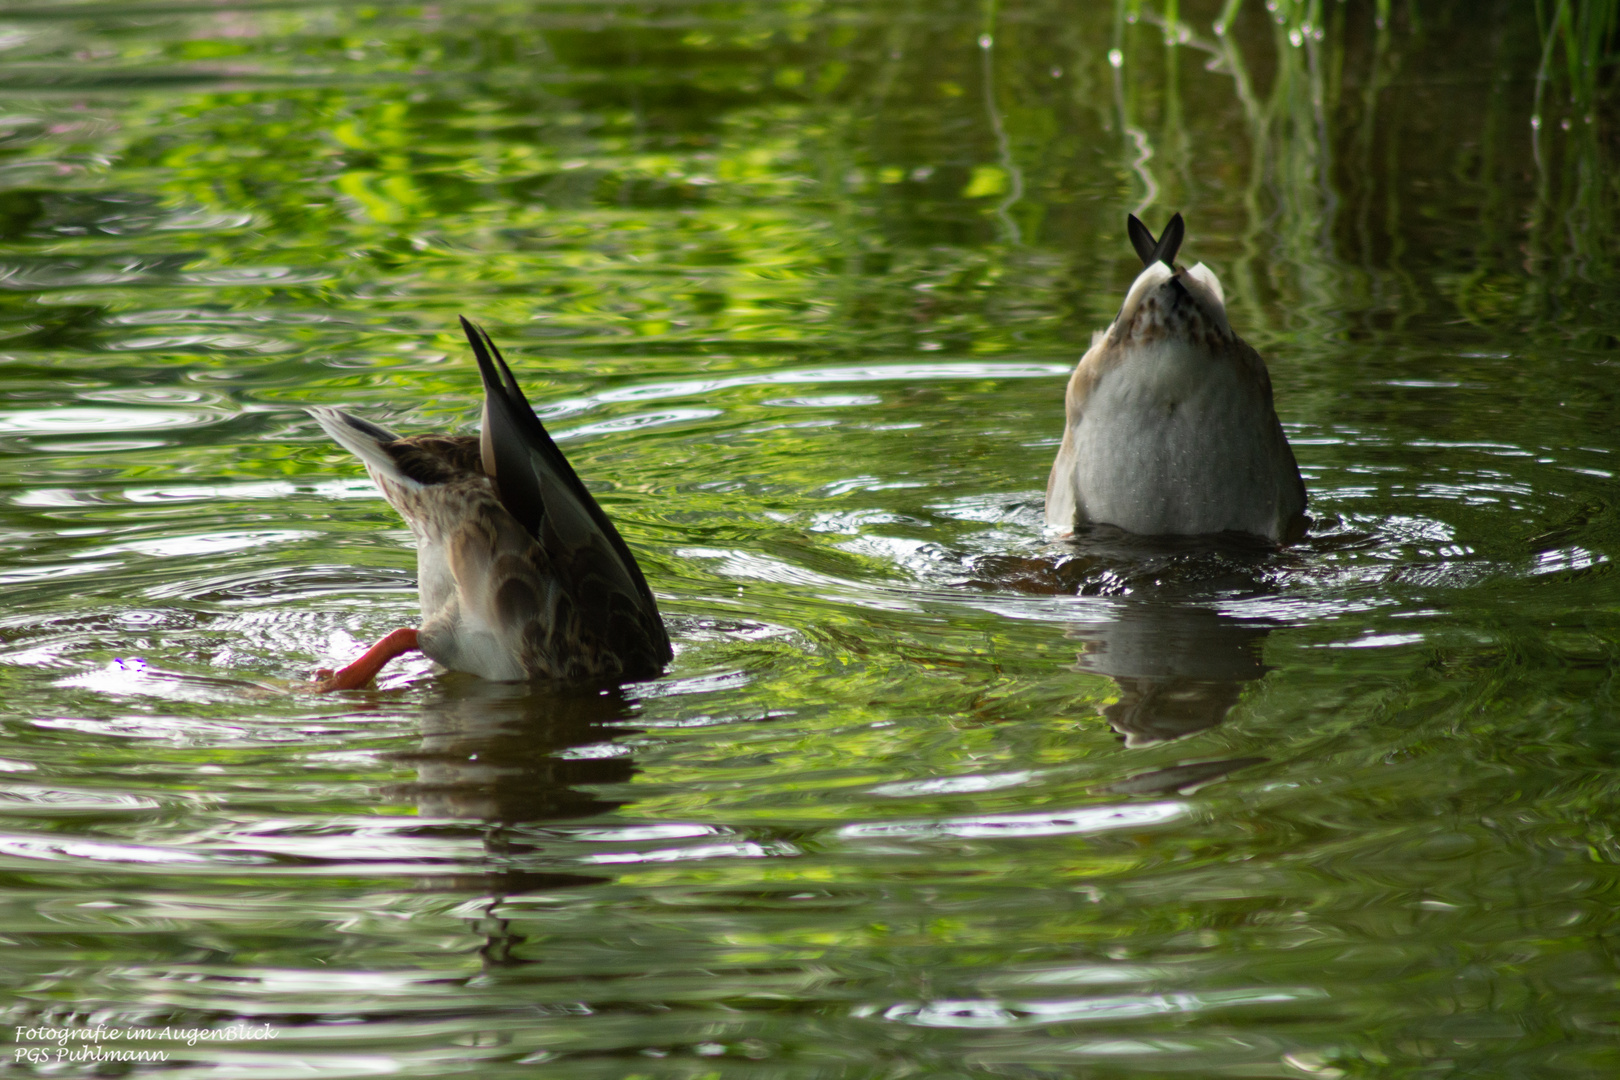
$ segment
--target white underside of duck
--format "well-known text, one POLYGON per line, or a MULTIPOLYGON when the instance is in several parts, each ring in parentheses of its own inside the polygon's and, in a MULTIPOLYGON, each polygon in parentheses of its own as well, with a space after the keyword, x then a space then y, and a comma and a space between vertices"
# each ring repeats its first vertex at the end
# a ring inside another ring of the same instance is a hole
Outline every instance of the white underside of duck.
POLYGON ((1181 341, 1144 347, 1129 365, 1101 375, 1078 422, 1068 430, 1053 471, 1046 523, 1064 529, 1087 523, 1107 523, 1138 534, 1198 534, 1232 530, 1281 539, 1279 522, 1302 507, 1285 505, 1286 487, 1297 477, 1292 456, 1273 430, 1277 423, 1269 404, 1257 397, 1238 370, 1181 341))
POLYGON ((490 574, 464 567, 459 575, 455 571, 466 558, 455 559, 455 549, 471 543, 488 546, 488 540, 466 536, 432 536, 418 530, 418 587, 423 618, 420 635, 423 652, 447 669, 466 672, 500 682, 526 679, 531 675, 520 660, 523 650, 523 627, 500 617, 491 590, 490 574))
POLYGON ((526 679, 530 674, 521 662, 523 626, 498 617, 490 592, 500 582, 491 580, 490 565, 503 546, 519 554, 532 542, 501 507, 491 484, 484 476, 466 475, 448 484, 426 485, 405 474, 386 446, 399 442, 398 436, 334 409, 312 408, 311 413, 334 440, 359 457, 374 482, 411 528, 418 551, 418 589, 423 619, 419 631, 419 648, 441 666, 497 681, 526 679))

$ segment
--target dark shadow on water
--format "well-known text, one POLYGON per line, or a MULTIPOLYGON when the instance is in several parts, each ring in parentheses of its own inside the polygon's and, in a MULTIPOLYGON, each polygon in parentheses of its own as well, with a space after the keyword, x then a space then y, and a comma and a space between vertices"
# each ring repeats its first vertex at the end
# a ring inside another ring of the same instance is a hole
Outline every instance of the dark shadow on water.
POLYGON ((1082 643, 1076 670, 1110 676, 1119 688, 1120 699, 1104 708, 1103 714, 1128 747, 1146 746, 1185 737, 1220 724, 1249 683, 1259 680, 1268 669, 1261 660, 1260 645, 1271 628, 1223 615, 1209 607, 1146 599, 1131 599, 1115 605, 1110 621, 1074 626, 1066 635, 1082 643))
POLYGON ((514 825, 595 817, 623 804, 585 791, 589 786, 626 783, 635 774, 632 760, 610 748, 612 738, 635 730, 622 726, 631 709, 620 690, 561 689, 545 684, 500 683, 453 674, 440 678, 420 710, 420 748, 395 756, 417 768, 417 780, 385 789, 385 797, 414 804, 420 817, 478 822, 488 867, 481 873, 437 876, 423 883, 432 890, 485 894, 490 900, 474 928, 486 938, 481 954, 491 967, 523 963, 513 952, 524 940, 493 912, 502 901, 514 895, 603 884, 608 878, 585 874, 524 868, 524 862, 545 863, 546 855, 514 825), (603 753, 572 756, 567 751, 586 746, 605 748, 603 753))
POLYGON ((567 756, 565 752, 580 746, 603 744, 634 729, 618 726, 630 717, 630 707, 619 690, 561 689, 542 683, 503 683, 450 674, 437 680, 434 696, 422 703, 420 749, 400 756, 417 767, 417 781, 388 789, 388 796, 414 803, 422 817, 469 819, 503 825, 598 815, 623 805, 581 790, 579 786, 628 782, 635 770, 630 758, 614 754, 567 756))
POLYGON ((1038 594, 1116 597, 1137 596, 1186 601, 1259 595, 1275 590, 1274 578, 1294 561, 1289 549, 1280 549, 1260 538, 1234 533, 1183 537, 1179 536, 1141 537, 1107 526, 1094 526, 1085 532, 1053 544, 1036 556, 991 555, 975 559, 970 585, 1038 594))
MULTIPOLYGON (((1289 554, 1257 538, 1234 534, 1200 537, 1140 537, 1109 528, 1095 528, 1055 546, 1042 556, 989 556, 977 561, 972 585, 1048 595, 1098 596, 1100 603, 1087 611, 1099 617, 1071 625, 1065 635, 1081 645, 1075 670, 1108 676, 1117 685, 1120 698, 1100 711, 1130 749, 1186 738, 1220 724, 1247 688, 1267 673, 1260 647, 1273 628, 1263 621, 1239 619, 1219 611, 1216 602, 1274 593, 1291 560, 1289 554)), ((1265 759, 1246 757, 1216 761, 1191 762, 1131 777, 1108 788, 1123 795, 1188 790, 1265 759)))
POLYGON ((610 879, 594 875, 523 868, 526 862, 545 863, 546 855, 514 825, 595 817, 624 805, 583 790, 589 786, 627 783, 636 772, 631 758, 610 745, 613 738, 636 730, 622 725, 632 710, 620 689, 558 688, 544 683, 501 683, 450 673, 438 679, 420 711, 420 748, 395 757, 415 765, 417 780, 385 789, 385 797, 414 804, 421 817, 478 822, 488 865, 482 873, 439 876, 424 884, 432 890, 484 894, 489 900, 471 928, 485 937, 480 952, 487 967, 508 967, 530 963, 515 954, 525 939, 495 912, 503 901, 515 895, 603 884, 610 879), (571 755, 567 751, 586 746, 604 748, 602 753, 571 755))

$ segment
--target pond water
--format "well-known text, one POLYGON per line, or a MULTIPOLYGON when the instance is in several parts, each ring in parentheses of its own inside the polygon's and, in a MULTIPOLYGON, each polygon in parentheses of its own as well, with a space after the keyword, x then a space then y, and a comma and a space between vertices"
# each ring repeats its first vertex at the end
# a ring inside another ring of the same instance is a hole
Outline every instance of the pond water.
POLYGON ((744 2, 320 4, 124 0, 11 7, 0 15, 0 999, 6 1069, 22 1075, 752 1077, 1612 1077, 1620 1068, 1616 661, 1620 640, 1614 116, 1536 75, 1542 47, 1531 4, 1285 3, 1214 4, 744 2), (486 683, 402 661, 371 690, 317 698, 295 686, 418 615, 409 532, 303 406, 338 405, 407 432, 472 428, 481 395, 456 315, 482 321, 647 571, 678 652, 664 677, 600 694, 486 683), (1311 491, 1312 536, 1288 550, 1044 537, 1040 513, 1069 369, 1139 268, 1123 229, 1133 209, 1152 225, 1186 214, 1185 256, 1222 274, 1235 327, 1269 359, 1277 403, 1311 491), (112 1061, 143 1031, 162 1063, 112 1061))

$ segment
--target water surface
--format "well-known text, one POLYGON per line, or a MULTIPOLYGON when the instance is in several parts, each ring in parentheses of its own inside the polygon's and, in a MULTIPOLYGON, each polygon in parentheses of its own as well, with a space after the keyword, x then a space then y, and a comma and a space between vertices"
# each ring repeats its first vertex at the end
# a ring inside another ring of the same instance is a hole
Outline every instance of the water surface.
MULTIPOLYGON (((1219 8, 1055 4, 652 3, 192 4, 188 2, 13 6, 0 26, 0 1017, 14 1026, 185 1030, 268 1024, 275 1037, 156 1042, 169 1061, 99 1069, 215 1076, 959 1077, 1611 1076, 1620 1065, 1616 895, 1617 379, 1611 113, 1573 113, 1555 82, 1539 134, 1530 125, 1540 44, 1530 10, 1331 3, 1320 25, 1251 4, 1218 36, 1219 8), (335 404, 404 431, 472 429, 480 383, 454 320, 484 322, 647 571, 678 651, 665 677, 599 694, 493 684, 400 662, 371 691, 317 698, 291 689, 418 615, 409 532, 303 407, 335 404), (1069 369, 1139 268, 1122 229, 1126 211, 1188 219, 1185 256, 1222 274, 1235 327, 1269 357, 1279 410, 1310 486, 1314 534, 1294 549, 1043 537, 1040 511, 1069 369)), ((91 1075, 94 1063, 23 1053, 52 1043, 14 1034, 3 1066, 22 1075, 91 1075)))

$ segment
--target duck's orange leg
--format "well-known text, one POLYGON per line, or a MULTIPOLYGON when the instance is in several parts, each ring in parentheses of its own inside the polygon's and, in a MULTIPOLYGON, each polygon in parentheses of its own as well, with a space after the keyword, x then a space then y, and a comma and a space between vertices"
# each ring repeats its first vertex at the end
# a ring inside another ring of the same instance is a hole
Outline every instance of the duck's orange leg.
POLYGON ((410 628, 400 628, 388 634, 359 658, 336 672, 326 669, 317 670, 317 681, 313 688, 318 692, 358 689, 368 684, 389 661, 405 653, 419 648, 417 630, 410 628))

